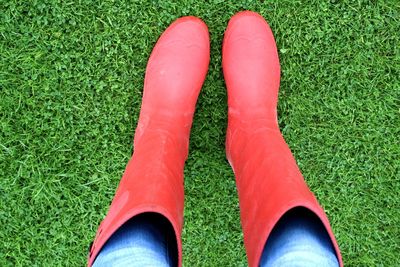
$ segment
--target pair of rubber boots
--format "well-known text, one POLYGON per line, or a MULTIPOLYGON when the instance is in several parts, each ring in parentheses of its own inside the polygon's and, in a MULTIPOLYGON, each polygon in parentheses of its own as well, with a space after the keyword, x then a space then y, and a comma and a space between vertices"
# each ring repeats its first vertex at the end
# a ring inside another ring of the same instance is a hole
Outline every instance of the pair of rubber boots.
MULTIPOLYGON (((342 261, 339 249, 327 217, 314 196, 309 190, 291 153, 279 130, 277 119, 277 104, 280 79, 280 65, 275 41, 269 25, 261 16, 256 13, 245 11, 237 14, 230 20, 224 36, 222 56, 224 73, 228 94, 228 125, 226 139, 226 154, 235 174, 239 197, 241 220, 249 266, 258 266, 265 243, 275 225, 286 212, 297 207, 306 208, 319 218, 329 234, 341 266, 342 261)), ((88 265, 91 266, 102 247, 115 231, 128 220, 137 215, 148 212, 161 214, 169 221, 175 233, 178 252, 178 265, 182 266, 182 253, 181 234, 183 223, 184 195, 183 176, 184 164, 188 154, 189 136, 197 98, 207 73, 210 53, 208 28, 203 21, 194 17, 183 17, 172 23, 160 37, 153 50, 147 65, 141 111, 134 139, 134 152, 127 166, 107 215, 100 225, 93 243, 90 248, 88 265)))

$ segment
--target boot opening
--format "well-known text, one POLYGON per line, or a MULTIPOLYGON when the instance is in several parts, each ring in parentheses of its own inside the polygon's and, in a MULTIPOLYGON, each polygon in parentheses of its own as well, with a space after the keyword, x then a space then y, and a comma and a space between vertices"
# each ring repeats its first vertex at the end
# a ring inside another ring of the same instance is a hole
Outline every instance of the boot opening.
POLYGON ((123 224, 106 242, 97 256, 92 267, 115 266, 129 263, 129 266, 178 266, 178 251, 176 235, 172 225, 167 218, 160 214, 152 212, 147 212, 135 216, 123 224))
POLYGON ((274 227, 266 242, 261 258, 260 263, 260 267, 285 266, 303 266, 312 267, 316 266, 331 267, 339 267, 339 262, 332 241, 328 233, 320 219, 311 211, 303 207, 296 207, 286 212, 280 219, 274 227))

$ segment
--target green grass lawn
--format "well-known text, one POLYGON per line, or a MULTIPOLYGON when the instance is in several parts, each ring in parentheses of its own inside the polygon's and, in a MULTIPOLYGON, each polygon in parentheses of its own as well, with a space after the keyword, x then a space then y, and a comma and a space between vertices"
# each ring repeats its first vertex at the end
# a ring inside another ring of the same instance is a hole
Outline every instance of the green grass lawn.
POLYGON ((343 254, 345 266, 400 266, 400 5, 400 1, 221 1, 112 1, 0 1, 0 266, 85 266, 88 246, 93 239, 98 225, 106 213, 126 164, 132 152, 132 140, 139 112, 146 63, 153 46, 164 29, 176 18, 186 15, 200 16, 208 25, 211 37, 211 59, 208 76, 199 98, 191 135, 190 153, 185 170, 185 222, 183 234, 184 266, 247 266, 240 223, 238 202, 233 173, 225 158, 224 143, 227 118, 226 92, 221 67, 221 47, 224 30, 230 17, 238 11, 248 9, 260 12, 269 22, 276 38, 280 56, 282 73, 279 108, 279 123, 285 137, 294 154, 307 182, 328 214, 343 254))

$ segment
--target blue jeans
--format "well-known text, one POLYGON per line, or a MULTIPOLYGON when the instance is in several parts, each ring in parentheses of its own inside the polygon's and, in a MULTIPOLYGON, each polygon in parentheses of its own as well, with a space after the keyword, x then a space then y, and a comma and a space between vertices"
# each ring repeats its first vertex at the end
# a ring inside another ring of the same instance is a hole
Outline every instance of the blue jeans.
POLYGON ((265 267, 289 266, 294 267, 338 267, 339 263, 336 254, 329 236, 322 223, 313 213, 303 208, 296 208, 287 212, 279 221, 271 233, 264 248, 260 263, 260 266, 265 267))
POLYGON ((167 219, 160 215, 152 213, 145 213, 134 217, 119 228, 111 237, 102 248, 92 267, 140 267, 153 266, 168 267, 177 265, 177 244, 173 230, 167 219))
MULTIPOLYGON (((317 217, 307 210, 300 208, 296 208, 286 213, 274 228, 265 246, 259 266, 266 267, 289 266, 304 267, 338 267, 339 265, 335 252, 329 237, 324 227, 317 217)), ((117 266, 121 267, 158 266, 176 266, 177 260, 177 253, 176 242, 172 228, 166 220, 159 215, 153 214, 142 214, 130 220, 117 230, 107 242, 98 255, 93 265, 95 267, 104 267, 117 266)))

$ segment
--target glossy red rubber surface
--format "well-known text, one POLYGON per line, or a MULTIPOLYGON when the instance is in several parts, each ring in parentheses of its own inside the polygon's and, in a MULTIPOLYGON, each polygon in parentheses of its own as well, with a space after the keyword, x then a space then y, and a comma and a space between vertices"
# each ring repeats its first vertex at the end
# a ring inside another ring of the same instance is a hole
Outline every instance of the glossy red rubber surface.
POLYGON ((172 23, 161 36, 153 50, 147 65, 141 110, 134 140, 134 152, 127 166, 119 185, 107 215, 100 225, 89 254, 88 266, 91 266, 102 247, 109 238, 121 225, 134 216, 146 212, 156 212, 166 217, 170 222, 176 234, 178 250, 178 265, 182 266, 182 255, 181 234, 183 223, 184 193, 183 182, 183 170, 188 151, 189 136, 197 98, 207 73, 209 61, 209 35, 207 27, 200 19, 193 17, 183 17, 172 23))
POLYGON ((280 80, 280 65, 276 45, 271 29, 263 17, 253 12, 245 11, 237 14, 230 20, 226 30, 223 45, 223 68, 228 94, 228 125, 226 141, 226 154, 235 174, 239 197, 241 220, 249 266, 254 267, 258 266, 265 243, 274 226, 285 213, 294 207, 305 207, 317 215, 327 230, 334 246, 341 266, 343 265, 339 248, 326 215, 304 181, 296 162, 279 129, 277 119, 277 105, 280 80))

